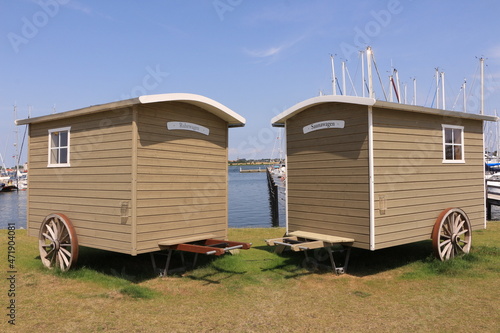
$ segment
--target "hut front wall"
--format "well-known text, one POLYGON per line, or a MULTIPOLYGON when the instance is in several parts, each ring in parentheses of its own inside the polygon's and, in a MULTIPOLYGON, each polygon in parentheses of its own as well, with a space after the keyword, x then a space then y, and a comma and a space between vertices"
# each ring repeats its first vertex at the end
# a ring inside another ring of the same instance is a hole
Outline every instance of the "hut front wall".
POLYGON ((137 254, 157 250, 159 241, 170 240, 180 240, 195 236, 210 234, 223 238, 227 236, 227 122, 201 108, 185 103, 175 102, 140 105, 138 112, 137 185, 137 254), (209 135, 187 130, 167 130, 167 122, 187 122, 203 126, 209 129, 209 135))
POLYGON ((442 116, 373 108, 373 115, 375 202, 375 248, 379 249, 391 246, 429 239, 436 219, 441 211, 450 207, 459 207, 467 213, 474 229, 483 228, 485 219, 484 176, 482 121, 453 118, 446 118, 442 116), (443 163, 443 147, 442 124, 464 126, 464 150, 465 163, 443 163))
POLYGON ((52 213, 63 213, 70 219, 76 230, 78 240, 80 245, 130 254, 131 246, 131 226, 130 209, 122 209, 130 206, 131 194, 131 149, 132 145, 131 134, 132 129, 131 125, 132 113, 129 108, 41 123, 30 124, 29 152, 28 229, 29 235, 38 236, 40 226, 45 217, 52 213), (48 167, 48 131, 54 129, 70 126, 70 167, 48 167))
POLYGON ((330 235, 354 238, 356 247, 369 249, 369 180, 368 157, 368 116, 366 106, 352 105, 336 103, 325 103, 308 109, 287 120, 287 184, 288 206, 288 228, 289 232, 298 230, 330 235), (321 129, 304 134, 303 130, 304 126, 328 120, 345 120, 344 128, 321 129))

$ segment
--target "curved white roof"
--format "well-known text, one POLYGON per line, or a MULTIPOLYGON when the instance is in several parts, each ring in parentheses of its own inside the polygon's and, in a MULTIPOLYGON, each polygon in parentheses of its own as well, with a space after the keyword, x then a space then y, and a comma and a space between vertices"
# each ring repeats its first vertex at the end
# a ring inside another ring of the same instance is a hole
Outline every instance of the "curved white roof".
POLYGON ((131 106, 139 104, 145 104, 167 102, 183 102, 197 106, 211 113, 228 122, 229 127, 241 127, 245 125, 246 119, 222 104, 204 96, 186 93, 166 93, 168 94, 146 95, 131 99, 115 102, 92 106, 80 109, 59 113, 43 116, 18 120, 15 121, 17 125, 27 124, 54 120, 83 115, 94 113, 131 106))
POLYGON ((372 98, 351 96, 335 95, 324 95, 322 96, 314 97, 298 103, 273 118, 271 122, 274 127, 285 127, 286 120, 307 109, 313 106, 325 103, 333 102, 360 105, 371 106, 380 108, 391 109, 404 112, 411 112, 433 114, 451 117, 491 121, 498 121, 497 117, 492 116, 437 109, 419 106, 404 104, 389 102, 379 101, 372 98))
POLYGON ((281 127, 285 125, 286 120, 301 112, 306 109, 319 104, 331 102, 347 103, 351 104, 366 105, 373 105, 376 100, 372 98, 358 97, 354 96, 332 95, 324 95, 322 96, 317 96, 298 103, 276 116, 271 120, 272 125, 276 127, 281 127))

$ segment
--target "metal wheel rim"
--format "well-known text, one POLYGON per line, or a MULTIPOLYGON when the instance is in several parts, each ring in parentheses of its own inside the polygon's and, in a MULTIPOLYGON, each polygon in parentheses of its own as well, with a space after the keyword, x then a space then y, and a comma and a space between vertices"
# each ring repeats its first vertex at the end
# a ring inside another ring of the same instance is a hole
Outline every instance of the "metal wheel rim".
POLYGON ((472 229, 469 218, 464 211, 458 208, 448 208, 440 214, 435 223, 432 234, 432 238, 434 254, 436 257, 442 261, 448 260, 462 254, 469 253, 472 239, 471 234, 472 229))
POLYGON ((78 243, 75 230, 69 219, 63 214, 55 213, 47 216, 41 224, 39 236, 39 250, 41 259, 44 266, 51 269, 57 267, 63 271, 66 271, 75 265, 78 257, 78 243))

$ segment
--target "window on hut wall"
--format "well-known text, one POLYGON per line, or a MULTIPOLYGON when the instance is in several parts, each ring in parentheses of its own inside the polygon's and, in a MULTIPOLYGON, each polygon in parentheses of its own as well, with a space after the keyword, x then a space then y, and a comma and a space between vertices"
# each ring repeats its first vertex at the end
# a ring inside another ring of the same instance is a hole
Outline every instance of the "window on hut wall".
POLYGON ((443 163, 464 163, 464 126, 446 125, 442 124, 443 134, 443 163))
POLYGON ((66 127, 62 128, 53 129, 49 130, 49 140, 48 163, 48 167, 65 167, 70 166, 70 151, 69 147, 70 139, 70 127, 66 127))

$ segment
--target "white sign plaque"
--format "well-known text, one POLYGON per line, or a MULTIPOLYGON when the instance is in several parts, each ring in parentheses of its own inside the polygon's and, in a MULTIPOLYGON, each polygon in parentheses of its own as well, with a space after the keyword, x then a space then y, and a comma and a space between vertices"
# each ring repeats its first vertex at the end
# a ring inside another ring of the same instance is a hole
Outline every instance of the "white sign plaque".
POLYGON ((197 124, 186 122, 177 122, 171 121, 173 122, 167 122, 167 129, 170 130, 185 130, 197 132, 208 136, 209 134, 209 129, 206 127, 197 124))
POLYGON ((336 128, 344 128, 345 124, 345 121, 341 120, 327 120, 325 121, 317 122, 303 127, 303 133, 305 134, 313 131, 325 129, 336 128))

